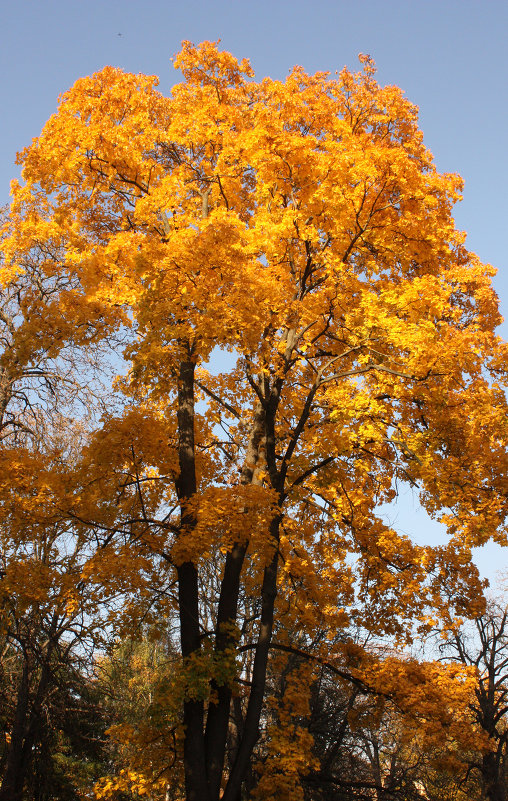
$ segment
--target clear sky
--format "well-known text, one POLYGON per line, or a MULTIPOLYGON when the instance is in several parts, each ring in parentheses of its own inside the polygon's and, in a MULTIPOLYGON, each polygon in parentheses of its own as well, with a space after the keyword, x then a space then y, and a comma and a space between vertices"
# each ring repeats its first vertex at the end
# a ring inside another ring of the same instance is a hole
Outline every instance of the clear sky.
MULTIPOLYGON (((465 180, 464 200, 455 208, 457 225, 468 232, 467 246, 500 270, 495 282, 504 315, 508 318, 508 257, 506 253, 508 197, 508 72, 506 49, 508 38, 508 0, 276 0, 143 0, 0 0, 0 91, 2 115, 0 162, 0 204, 8 202, 10 180, 19 173, 14 164, 16 151, 28 144, 55 110, 58 95, 80 78, 110 64, 128 71, 159 75, 161 91, 167 91, 180 77, 169 62, 183 41, 221 40, 223 47, 240 58, 249 57, 257 77, 283 78, 295 63, 309 71, 341 69, 345 65, 356 70, 358 52, 368 53, 377 61, 379 83, 399 85, 420 109, 420 124, 440 171, 460 173, 465 180)), ((407 531, 425 539, 433 528, 412 501, 406 501, 392 517, 407 531)), ((490 549, 477 557, 482 571, 492 577, 496 569, 508 567, 508 550, 490 549)), ((507 324, 501 330, 508 336, 507 324)))

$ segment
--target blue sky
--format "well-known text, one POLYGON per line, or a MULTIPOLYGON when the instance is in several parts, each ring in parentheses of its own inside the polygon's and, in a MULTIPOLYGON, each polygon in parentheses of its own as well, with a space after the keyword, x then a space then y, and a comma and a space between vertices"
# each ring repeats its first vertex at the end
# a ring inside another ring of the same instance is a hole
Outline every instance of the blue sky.
MULTIPOLYGON (((368 53, 377 61, 379 83, 399 85, 420 109, 420 124, 440 171, 460 173, 465 180, 464 200, 456 208, 457 226, 468 232, 468 247, 500 270, 495 282, 504 315, 508 318, 508 258, 506 248, 508 197, 507 114, 508 68, 505 54, 508 37, 508 2, 501 0, 303 0, 186 0, 143 0, 0 0, 0 91, 2 115, 0 162, 0 204, 8 202, 10 180, 19 173, 14 164, 15 152, 32 141, 56 107, 57 96, 80 77, 110 64, 130 71, 159 75, 163 92, 179 79, 169 60, 185 38, 195 42, 221 39, 223 47, 238 57, 249 57, 258 77, 282 78, 297 63, 308 71, 341 69, 345 64, 356 70, 358 52, 368 53)), ((409 498, 391 516, 404 530, 423 538, 437 531, 409 498)), ((498 568, 508 568, 508 553, 492 548, 478 556, 482 571, 492 577, 498 568)), ((508 336, 506 323, 501 331, 508 336)))

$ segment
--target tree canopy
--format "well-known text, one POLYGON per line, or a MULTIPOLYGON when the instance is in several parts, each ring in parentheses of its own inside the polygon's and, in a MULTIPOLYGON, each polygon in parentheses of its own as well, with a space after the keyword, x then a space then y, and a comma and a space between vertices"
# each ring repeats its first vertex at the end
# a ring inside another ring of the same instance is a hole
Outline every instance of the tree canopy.
MULTIPOLYGON (((114 402, 91 429, 77 456, 54 466, 55 505, 87 552, 78 580, 122 599, 122 632, 141 620, 160 633, 179 628, 170 648, 181 657, 169 680, 171 701, 166 724, 176 756, 183 754, 186 801, 238 801, 259 762, 260 732, 268 726, 273 750, 264 754, 263 798, 300 798, 300 778, 311 761, 312 738, 302 724, 308 714, 314 671, 326 665, 355 686, 393 694, 395 669, 383 667, 363 645, 371 638, 393 637, 399 644, 438 625, 452 630, 458 618, 483 612, 482 587, 470 550, 491 537, 504 544, 507 498, 506 419, 506 347, 494 331, 500 320, 491 269, 465 248, 465 235, 455 228, 452 209, 463 187, 459 176, 438 173, 418 127, 417 110, 396 86, 379 87, 371 58, 361 55, 361 71, 309 75, 296 66, 284 81, 254 79, 253 69, 212 43, 185 44, 174 62, 184 75, 167 98, 158 91, 155 76, 135 75, 110 67, 79 81, 61 97, 58 110, 19 158, 23 170, 4 229, 2 279, 7 290, 27 274, 42 276, 48 292, 28 291, 30 315, 3 358, 4 376, 46 356, 114 346, 119 363, 114 402), (413 487, 426 511, 448 527, 447 546, 418 545, 386 522, 380 507, 392 501, 403 483, 413 487), (280 696, 269 694, 273 674, 285 676, 280 696)), ((170 754, 130 771, 154 791, 181 781, 170 754)))

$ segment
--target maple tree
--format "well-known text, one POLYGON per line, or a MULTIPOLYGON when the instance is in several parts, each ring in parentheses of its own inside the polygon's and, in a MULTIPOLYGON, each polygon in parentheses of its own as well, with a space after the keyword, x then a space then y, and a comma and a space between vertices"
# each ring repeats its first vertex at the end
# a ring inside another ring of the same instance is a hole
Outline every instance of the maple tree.
MULTIPOLYGON (((494 331, 500 319, 491 281, 493 270, 466 249, 451 212, 462 188, 458 176, 438 173, 418 127, 416 109, 396 87, 379 87, 371 58, 362 55, 362 72, 308 75, 297 66, 284 81, 255 81, 251 67, 206 41, 198 47, 186 42, 174 62, 185 78, 166 98, 157 89, 157 79, 109 67, 73 85, 38 138, 20 155, 24 183, 16 183, 4 239, 2 279, 9 288, 33 262, 56 291, 51 297, 34 298, 30 321, 37 340, 80 349, 117 336, 129 371, 115 383, 124 408, 107 410, 58 506, 97 547, 82 571, 87 580, 125 595, 125 625, 137 616, 162 629, 178 616, 181 663, 173 678, 172 698, 179 701, 186 801, 237 801, 256 758, 256 748, 267 713, 267 672, 295 652, 308 658, 291 679, 277 718, 293 732, 289 738, 275 719, 271 739, 278 744, 262 792, 296 800, 301 794, 299 779, 311 742, 300 726, 313 664, 348 665, 349 676, 358 682, 371 663, 347 637, 348 626, 398 638, 482 609, 481 585, 470 551, 493 535, 504 543, 507 490, 505 371, 507 350, 494 331), (399 482, 415 487, 426 510, 449 527, 448 546, 419 546, 386 523, 378 507, 394 499, 399 482), (218 346, 233 364, 216 375, 208 364, 218 346)), ((163 763, 133 770, 133 783, 157 793, 171 770, 163 763)))
MULTIPOLYGON (((90 546, 57 509, 62 496, 69 490, 69 473, 64 476, 65 492, 61 472, 63 457, 71 454, 63 450, 64 438, 46 430, 46 438, 35 451, 18 443, 0 449, 2 476, 0 484, 0 674, 6 686, 2 711, 2 722, 5 739, 0 754, 3 775, 0 784, 0 799, 7 801, 22 799, 27 785, 42 792, 51 767, 58 768, 48 750, 71 716, 76 717, 79 687, 83 687, 84 665, 90 662, 102 623, 104 595, 94 584, 92 593, 83 578, 83 569, 90 556, 90 546), (65 721, 61 708, 70 698, 72 702, 65 721)), ((57 785, 58 770, 50 783, 57 785)))
POLYGON ((59 711, 64 699, 82 683, 80 673, 83 660, 88 661, 100 616, 96 608, 101 597, 95 587, 93 601, 80 578, 91 549, 85 540, 77 538, 68 518, 58 512, 58 499, 70 489, 69 471, 62 482, 62 466, 71 464, 85 429, 85 411, 92 413, 91 394, 85 387, 77 365, 88 366, 88 384, 92 386, 95 357, 89 350, 84 360, 69 341, 55 340, 49 331, 34 334, 41 311, 68 283, 44 275, 33 252, 23 263, 23 271, 0 290, 0 461, 2 476, 0 483, 0 671, 2 690, 2 727, 0 799, 20 800, 30 786, 40 799, 49 781, 54 787, 70 783, 50 755, 58 734, 57 720, 66 728, 59 711), (71 412, 82 418, 79 424, 72 421, 71 412))

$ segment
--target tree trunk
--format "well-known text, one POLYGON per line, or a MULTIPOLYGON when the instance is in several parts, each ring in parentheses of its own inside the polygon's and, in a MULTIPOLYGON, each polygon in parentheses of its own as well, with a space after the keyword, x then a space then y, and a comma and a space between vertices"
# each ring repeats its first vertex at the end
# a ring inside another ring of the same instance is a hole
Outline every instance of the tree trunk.
POLYGON ((501 777, 499 768, 500 766, 498 756, 495 752, 489 752, 483 756, 481 772, 482 776, 483 790, 485 797, 489 801, 506 801, 507 797, 506 788, 502 777, 501 777))
POLYGON ((0 801, 21 801, 26 775, 32 756, 32 744, 27 736, 29 712, 29 666, 25 658, 18 691, 15 716, 7 759, 5 772, 0 790, 0 801))
POLYGON ((259 725, 264 697, 269 652, 272 636, 275 602, 277 594, 277 573, 279 553, 278 549, 279 531, 281 516, 279 515, 272 520, 270 529, 271 539, 275 547, 273 557, 265 569, 262 590, 262 600, 261 617, 253 667, 251 688, 242 737, 231 773, 223 795, 223 801, 239 801, 242 783, 248 772, 253 749, 259 737, 259 725))
MULTIPOLYGON (((229 723, 232 689, 229 684, 218 685, 214 679, 211 684, 212 695, 216 697, 216 703, 210 702, 208 710, 205 740, 208 783, 211 797, 214 801, 219 798, 221 782, 224 764, 229 723)), ((239 542, 227 553, 219 600, 215 636, 215 654, 223 654, 233 642, 232 626, 236 623, 241 574, 249 542, 239 542)), ((260 405, 254 417, 248 446, 240 480, 243 485, 256 483, 256 468, 259 458, 260 447, 264 433, 264 413, 260 405)))
MULTIPOLYGON (((178 393, 179 469, 179 476, 176 483, 181 512, 181 537, 188 537, 196 525, 196 516, 190 503, 197 490, 196 476, 194 430, 194 374, 195 366, 189 350, 189 358, 181 363, 180 369, 178 393)), ((185 730, 184 743, 184 762, 186 793, 186 801, 209 801, 208 787, 206 777, 203 724, 204 716, 204 699, 187 697, 184 702, 183 718, 185 730)), ((195 564, 191 561, 187 561, 177 567, 181 647, 184 664, 200 651, 198 572, 195 564)))

